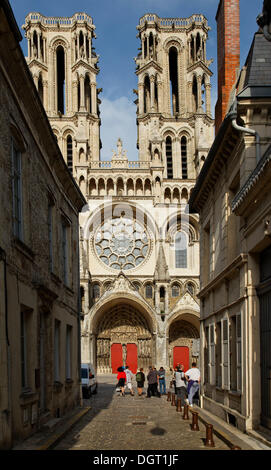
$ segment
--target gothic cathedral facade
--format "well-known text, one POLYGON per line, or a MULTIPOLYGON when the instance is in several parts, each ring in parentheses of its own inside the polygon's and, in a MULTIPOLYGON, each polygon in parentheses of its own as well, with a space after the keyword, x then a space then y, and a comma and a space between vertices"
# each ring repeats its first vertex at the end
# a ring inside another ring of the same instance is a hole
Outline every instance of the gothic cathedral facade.
POLYGON ((213 140, 214 122, 211 115, 211 60, 207 60, 206 47, 209 27, 206 18, 200 14, 185 18, 161 18, 154 14, 147 14, 140 19, 137 28, 141 48, 135 60, 139 87, 134 91, 136 108, 138 161, 129 160, 120 138, 110 160, 100 160, 100 127, 99 94, 102 90, 97 88, 98 63, 99 58, 94 49, 95 28, 92 18, 85 13, 77 13, 68 18, 45 17, 38 13, 30 13, 26 18, 24 28, 28 43, 28 64, 64 158, 88 203, 80 215, 80 250, 82 362, 94 362, 98 373, 114 373, 119 365, 126 363, 133 370, 153 364, 168 369, 181 361, 187 369, 193 360, 199 361, 199 302, 197 298, 199 287, 199 222, 197 214, 189 214, 188 199, 213 140))

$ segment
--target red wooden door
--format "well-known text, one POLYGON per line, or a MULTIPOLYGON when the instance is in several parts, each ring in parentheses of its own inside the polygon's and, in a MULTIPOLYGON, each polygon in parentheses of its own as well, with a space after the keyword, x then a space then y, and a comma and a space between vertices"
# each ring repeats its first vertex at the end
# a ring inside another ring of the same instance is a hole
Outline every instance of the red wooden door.
POLYGON ((132 372, 134 375, 137 371, 137 345, 133 343, 128 343, 127 346, 127 355, 126 364, 132 372))
POLYGON ((177 363, 185 365, 184 366, 184 372, 186 372, 189 368, 189 348, 187 347, 181 346, 177 346, 173 348, 173 367, 175 368, 177 364, 177 363))
POLYGON ((120 343, 115 343, 111 345, 111 361, 112 373, 118 373, 117 368, 123 365, 122 346, 122 344, 120 343))

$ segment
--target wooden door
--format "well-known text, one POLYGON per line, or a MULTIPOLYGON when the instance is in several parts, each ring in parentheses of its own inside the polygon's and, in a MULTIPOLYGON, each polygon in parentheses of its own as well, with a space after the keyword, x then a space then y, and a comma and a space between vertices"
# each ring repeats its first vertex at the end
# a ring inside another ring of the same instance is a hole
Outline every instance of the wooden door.
POLYGON ((175 368, 178 363, 184 365, 184 372, 186 372, 189 368, 189 347, 183 346, 177 346, 173 348, 173 367, 175 368))
POLYGON ((133 343, 128 343, 127 346, 127 353, 126 366, 127 364, 134 375, 137 371, 138 364, 137 357, 137 345, 133 343))
POLYGON ((123 365, 123 361, 122 344, 120 343, 113 343, 111 346, 111 361, 112 373, 118 373, 117 368, 123 365))

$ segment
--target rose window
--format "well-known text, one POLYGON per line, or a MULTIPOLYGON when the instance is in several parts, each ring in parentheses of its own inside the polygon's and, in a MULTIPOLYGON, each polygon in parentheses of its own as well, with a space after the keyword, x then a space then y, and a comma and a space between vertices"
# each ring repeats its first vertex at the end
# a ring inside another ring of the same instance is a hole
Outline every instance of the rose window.
POLYGON ((113 269, 120 270, 128 270, 139 266, 145 259, 149 249, 149 242, 146 230, 143 226, 136 221, 128 218, 121 217, 111 219, 103 223, 97 231, 95 235, 94 241, 96 252, 102 262, 113 269))

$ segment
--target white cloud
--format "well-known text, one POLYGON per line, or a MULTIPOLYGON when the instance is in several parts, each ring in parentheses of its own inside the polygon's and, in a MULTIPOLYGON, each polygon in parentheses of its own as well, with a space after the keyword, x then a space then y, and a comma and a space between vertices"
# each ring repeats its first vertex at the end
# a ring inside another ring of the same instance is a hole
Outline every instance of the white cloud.
POLYGON ((126 97, 124 96, 114 100, 110 100, 107 98, 102 98, 102 102, 100 107, 101 113, 101 138, 102 142, 101 157, 102 160, 109 160, 112 156, 112 150, 116 150, 117 141, 120 136, 123 143, 123 149, 127 151, 128 160, 137 160, 137 153, 136 142, 137 138, 136 119, 136 105, 126 97))

